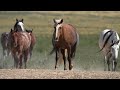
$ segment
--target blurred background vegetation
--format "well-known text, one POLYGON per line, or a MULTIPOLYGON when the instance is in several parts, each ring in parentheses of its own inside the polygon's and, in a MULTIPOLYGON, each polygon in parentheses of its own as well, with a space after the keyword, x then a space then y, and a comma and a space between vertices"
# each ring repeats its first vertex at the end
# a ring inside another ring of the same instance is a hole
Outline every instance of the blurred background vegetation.
MULTIPOLYGON (((73 69, 80 70, 86 70, 93 71, 97 70, 98 71, 102 71, 104 70, 103 61, 103 57, 101 53, 97 53, 98 50, 99 52, 98 41, 99 37, 99 33, 103 30, 107 28, 113 29, 118 32, 119 35, 120 31, 120 11, 0 11, 0 34, 4 32, 10 32, 10 29, 13 28, 14 25, 16 21, 16 17, 18 19, 24 19, 24 25, 26 29, 33 29, 33 33, 36 35, 37 41, 37 42, 33 50, 33 55, 31 60, 29 60, 27 64, 28 68, 33 69, 49 69, 54 70, 55 60, 55 54, 54 54, 50 56, 48 55, 49 53, 52 49, 52 42, 51 44, 53 30, 54 30, 53 25, 53 21, 54 17, 56 19, 63 18, 64 22, 65 23, 69 23, 75 26, 80 36, 80 39, 78 47, 77 46, 76 56, 73 61, 74 65, 73 69)), ((0 46, 0 67, 1 69, 6 68, 4 69, 13 68, 13 60, 11 56, 7 57, 6 60, 3 60, 1 43, 0 46)), ((119 54, 117 70, 119 71, 120 69, 120 56, 119 54)), ((57 69, 62 69, 63 71, 63 61, 60 65, 61 66, 57 69)))

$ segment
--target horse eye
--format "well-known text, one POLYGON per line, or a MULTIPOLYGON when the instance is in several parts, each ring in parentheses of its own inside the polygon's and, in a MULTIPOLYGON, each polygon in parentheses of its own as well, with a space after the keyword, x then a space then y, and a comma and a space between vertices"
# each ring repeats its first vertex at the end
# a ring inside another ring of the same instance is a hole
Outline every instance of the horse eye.
POLYGON ((58 28, 61 29, 61 27, 58 28))

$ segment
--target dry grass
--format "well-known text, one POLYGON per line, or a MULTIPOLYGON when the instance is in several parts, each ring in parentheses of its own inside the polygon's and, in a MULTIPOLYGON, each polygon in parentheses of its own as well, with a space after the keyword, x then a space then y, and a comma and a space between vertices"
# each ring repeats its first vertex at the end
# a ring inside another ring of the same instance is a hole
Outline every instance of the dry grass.
POLYGON ((120 72, 113 72, 97 71, 80 71, 76 70, 70 71, 56 70, 52 70, 36 69, 18 69, 20 70, 16 69, 4 69, 0 70, 0 79, 120 79, 120 72))

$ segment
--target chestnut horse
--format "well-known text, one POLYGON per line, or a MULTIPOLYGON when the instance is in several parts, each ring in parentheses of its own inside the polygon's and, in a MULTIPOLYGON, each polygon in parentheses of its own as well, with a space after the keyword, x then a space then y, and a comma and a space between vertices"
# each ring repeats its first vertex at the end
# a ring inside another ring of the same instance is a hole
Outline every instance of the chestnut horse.
POLYGON ((31 37, 29 33, 25 32, 17 32, 11 29, 10 36, 11 49, 12 55, 14 59, 14 66, 17 68, 22 68, 22 60, 24 57, 24 66, 25 64, 24 68, 28 67, 27 66, 26 63, 28 59, 29 50, 31 42, 31 37))
POLYGON ((63 23, 63 19, 61 19, 57 20, 53 19, 54 23, 54 31, 52 40, 53 48, 53 49, 50 54, 52 54, 55 50, 56 54, 56 58, 55 69, 57 69, 58 55, 59 52, 61 52, 63 57, 64 63, 64 70, 67 70, 66 65, 66 50, 67 52, 67 57, 69 64, 69 70, 71 70, 73 68, 72 59, 74 56, 75 58, 76 46, 79 41, 79 37, 78 33, 77 33, 75 28, 71 25, 69 24, 65 24, 63 23))
POLYGON ((26 32, 28 32, 29 33, 31 37, 31 41, 30 50, 30 60, 32 56, 32 51, 34 47, 36 42, 36 38, 33 32, 33 28, 32 30, 27 30, 26 28, 26 32))

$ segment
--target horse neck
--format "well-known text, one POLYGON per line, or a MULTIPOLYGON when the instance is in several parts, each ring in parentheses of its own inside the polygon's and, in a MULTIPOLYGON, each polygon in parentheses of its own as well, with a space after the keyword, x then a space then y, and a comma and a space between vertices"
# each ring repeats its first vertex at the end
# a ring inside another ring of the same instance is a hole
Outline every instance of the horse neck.
POLYGON ((14 30, 19 32, 22 31, 23 31, 21 27, 16 25, 15 23, 14 28, 14 30))
POLYGON ((64 29, 62 25, 61 36, 61 38, 64 39, 64 29))

